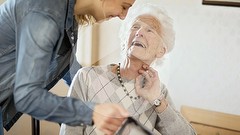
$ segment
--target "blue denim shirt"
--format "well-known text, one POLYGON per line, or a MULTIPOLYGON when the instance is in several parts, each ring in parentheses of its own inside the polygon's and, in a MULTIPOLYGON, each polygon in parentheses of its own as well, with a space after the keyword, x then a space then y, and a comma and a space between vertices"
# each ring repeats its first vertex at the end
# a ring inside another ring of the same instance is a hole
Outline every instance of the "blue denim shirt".
POLYGON ((94 103, 85 102, 68 97, 60 97, 48 92, 67 71, 69 66, 72 53, 72 48, 75 40, 70 37, 77 37, 77 24, 75 28, 73 12, 75 0, 8 0, 0 6, 0 88, 0 104, 3 110, 3 122, 5 129, 9 130, 21 115, 19 112, 26 113, 38 119, 43 119, 55 122, 71 125, 92 124, 92 114, 94 103))

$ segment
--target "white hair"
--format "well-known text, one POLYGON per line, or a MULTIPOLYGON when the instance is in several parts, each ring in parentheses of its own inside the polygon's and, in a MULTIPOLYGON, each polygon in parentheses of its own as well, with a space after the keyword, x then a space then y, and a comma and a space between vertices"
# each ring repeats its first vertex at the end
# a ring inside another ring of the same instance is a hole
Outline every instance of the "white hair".
POLYGON ((123 54, 125 54, 127 49, 127 45, 130 32, 130 30, 135 20, 139 18, 137 17, 144 15, 148 15, 152 16, 158 20, 160 25, 161 31, 160 35, 162 40, 162 44, 166 49, 166 53, 170 52, 173 48, 175 39, 175 33, 173 29, 172 20, 167 14, 165 10, 158 5, 159 6, 154 5, 150 3, 141 3, 139 4, 134 6, 130 8, 128 14, 122 23, 122 25, 120 29, 120 40, 122 47, 123 54))

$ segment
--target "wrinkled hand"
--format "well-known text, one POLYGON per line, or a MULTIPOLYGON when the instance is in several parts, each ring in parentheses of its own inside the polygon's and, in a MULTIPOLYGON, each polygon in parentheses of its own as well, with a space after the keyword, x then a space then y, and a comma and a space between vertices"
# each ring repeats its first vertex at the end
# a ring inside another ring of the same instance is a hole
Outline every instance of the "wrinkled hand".
POLYGON ((143 68, 145 70, 139 70, 140 75, 136 78, 135 89, 136 87, 136 92, 137 94, 150 102, 159 97, 161 94, 160 79, 159 81, 158 73, 157 71, 150 67, 145 65, 143 68))
POLYGON ((123 122, 129 115, 127 111, 119 105, 117 104, 110 103, 106 103, 104 104, 99 104, 95 106, 93 114, 93 119, 94 123, 98 129, 104 133, 106 135, 113 135, 121 126, 123 122))

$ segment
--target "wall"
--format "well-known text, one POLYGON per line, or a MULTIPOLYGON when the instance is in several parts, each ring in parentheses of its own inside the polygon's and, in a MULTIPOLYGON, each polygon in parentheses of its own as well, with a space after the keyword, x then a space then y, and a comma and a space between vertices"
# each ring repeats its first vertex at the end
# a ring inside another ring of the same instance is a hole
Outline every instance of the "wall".
POLYGON ((0 0, 0 4, 1 4, 6 0, 0 0))
MULTIPOLYGON (((173 19, 176 32, 176 37, 175 48, 169 55, 165 62, 164 73, 161 66, 159 69, 161 80, 166 83, 172 97, 178 109, 179 109, 181 105, 187 105, 223 112, 240 115, 240 53, 240 12, 239 8, 233 7, 216 6, 202 5, 202 0, 183 0, 179 1, 169 0, 161 0, 160 5, 165 8, 173 19)), ((105 22, 99 26, 99 47, 100 45, 99 59, 103 60, 103 64, 117 60, 116 55, 119 55, 120 47, 117 35, 120 25, 119 20, 115 19, 109 22, 105 22)))
POLYGON ((92 26, 80 27, 79 30, 78 38, 77 53, 77 60, 84 66, 88 66, 95 65, 112 63, 119 60, 120 48, 120 46, 118 40, 119 40, 117 35, 118 35, 119 26, 121 22, 118 18, 114 18, 109 21, 104 22, 100 24, 96 23, 92 26))
POLYGON ((178 107, 183 104, 187 104, 193 106, 234 114, 240 115, 240 82, 240 56, 239 52, 240 48, 240 12, 239 8, 233 7, 212 6, 202 5, 200 0, 190 1, 192 0, 176 1, 171 1, 163 0, 161 4, 165 5, 170 14, 173 18, 175 22, 176 32, 177 36, 176 41, 176 46, 171 56, 170 69, 170 77, 168 86, 178 107))

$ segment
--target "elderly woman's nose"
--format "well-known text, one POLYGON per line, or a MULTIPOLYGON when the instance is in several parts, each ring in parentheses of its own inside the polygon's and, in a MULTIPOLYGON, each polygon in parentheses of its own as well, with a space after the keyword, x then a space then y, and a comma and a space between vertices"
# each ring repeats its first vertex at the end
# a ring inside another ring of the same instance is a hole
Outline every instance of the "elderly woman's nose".
POLYGON ((140 29, 136 32, 135 36, 139 37, 143 37, 143 33, 142 29, 140 29))

